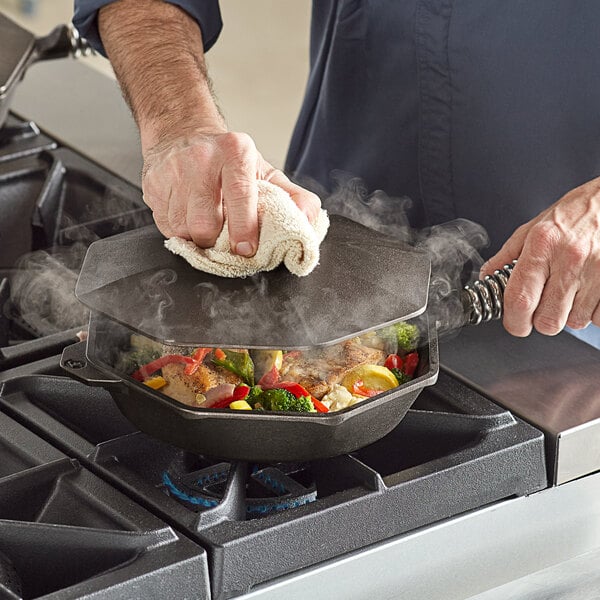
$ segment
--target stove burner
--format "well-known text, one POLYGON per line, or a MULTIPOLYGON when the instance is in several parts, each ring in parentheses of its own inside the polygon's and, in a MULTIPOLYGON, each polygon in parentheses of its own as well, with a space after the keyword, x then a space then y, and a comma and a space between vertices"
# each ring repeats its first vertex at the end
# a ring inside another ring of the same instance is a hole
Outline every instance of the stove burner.
MULTIPOLYGON (((316 484, 312 481, 307 485, 299 483, 294 477, 305 472, 305 466, 294 464, 277 464, 279 465, 253 466, 243 489, 244 498, 239 499, 244 502, 247 517, 251 519, 297 507, 315 501, 317 497, 316 484)), ((225 496, 230 477, 238 476, 229 463, 220 462, 186 474, 171 474, 167 471, 163 472, 162 479, 165 492, 193 510, 209 509, 218 506, 225 496)))
POLYGON ((0 131, 0 146, 4 146, 21 140, 25 140, 39 136, 41 132, 35 123, 31 121, 27 122, 21 122, 11 125, 3 127, 0 131))

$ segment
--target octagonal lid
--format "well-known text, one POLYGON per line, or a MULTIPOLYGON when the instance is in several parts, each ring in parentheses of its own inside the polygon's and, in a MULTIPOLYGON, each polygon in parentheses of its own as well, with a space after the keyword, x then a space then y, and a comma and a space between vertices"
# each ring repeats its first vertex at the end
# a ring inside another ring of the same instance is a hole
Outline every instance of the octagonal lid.
POLYGON ((164 238, 154 225, 94 242, 88 249, 77 284, 76 295, 90 309, 104 314, 138 332, 165 343, 205 347, 305 349, 330 345, 420 314, 426 309, 430 272, 430 258, 406 245, 340 216, 332 216, 329 233, 321 245, 320 263, 310 275, 298 278, 283 267, 242 279, 223 278, 196 270, 182 258, 171 253, 164 246, 164 238))

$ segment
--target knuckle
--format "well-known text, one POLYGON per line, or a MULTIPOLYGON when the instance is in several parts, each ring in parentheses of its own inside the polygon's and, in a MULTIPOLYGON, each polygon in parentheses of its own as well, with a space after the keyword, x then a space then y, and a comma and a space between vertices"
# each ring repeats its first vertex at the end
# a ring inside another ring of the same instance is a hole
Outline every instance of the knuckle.
POLYGON ((221 141, 222 147, 225 153, 235 157, 242 156, 253 150, 255 147, 252 139, 247 133, 233 132, 228 132, 222 136, 221 141))
POLYGON ((533 320, 533 325, 538 332, 545 335, 555 335, 561 331, 563 327, 563 323, 555 316, 550 315, 543 313, 535 314, 533 320))
POLYGON ((550 253, 556 245, 560 237, 560 233, 552 223, 544 222, 539 222, 531 227, 530 234, 533 243, 538 251, 544 253, 550 253))
POLYGON ((505 295, 505 304, 508 308, 517 313, 525 312, 526 313, 532 312, 536 305, 536 301, 533 297, 522 290, 512 288, 510 285, 506 288, 505 295))
POLYGON ((565 253, 567 260, 571 265, 576 266, 581 266, 585 261, 588 255, 588 249, 585 244, 576 239, 572 239, 568 244, 565 249, 565 253))

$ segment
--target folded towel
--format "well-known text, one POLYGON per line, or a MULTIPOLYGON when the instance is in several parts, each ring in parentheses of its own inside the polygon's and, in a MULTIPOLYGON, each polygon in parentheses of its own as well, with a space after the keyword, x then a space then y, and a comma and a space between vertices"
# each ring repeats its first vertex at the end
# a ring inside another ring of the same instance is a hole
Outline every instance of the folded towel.
POLYGON ((298 276, 308 275, 316 266, 319 260, 319 247, 327 232, 329 221, 326 211, 321 209, 315 225, 311 225, 307 218, 283 189, 266 181, 258 181, 258 198, 259 240, 257 252, 253 257, 242 257, 231 252, 227 223, 225 218, 225 224, 214 246, 206 249, 200 248, 191 241, 176 237, 165 240, 165 246, 172 252, 181 256, 197 269, 223 277, 245 277, 261 271, 271 271, 283 262, 290 272, 298 276))

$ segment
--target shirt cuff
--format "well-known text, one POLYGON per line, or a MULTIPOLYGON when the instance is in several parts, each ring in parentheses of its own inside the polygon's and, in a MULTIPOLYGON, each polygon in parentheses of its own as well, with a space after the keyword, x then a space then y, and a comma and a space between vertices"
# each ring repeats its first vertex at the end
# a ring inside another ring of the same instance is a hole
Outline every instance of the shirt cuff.
MULTIPOLYGON (((189 14, 198 24, 201 29, 204 51, 208 51, 217 40, 222 29, 222 22, 218 0, 164 0, 179 7, 189 14)), ((98 11, 103 7, 113 2, 115 0, 75 0, 75 9, 73 19, 73 23, 82 37, 85 37, 92 46, 103 55, 107 55, 101 40, 98 29, 98 11)))

